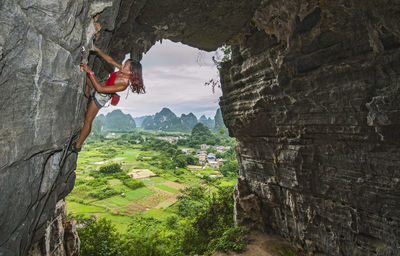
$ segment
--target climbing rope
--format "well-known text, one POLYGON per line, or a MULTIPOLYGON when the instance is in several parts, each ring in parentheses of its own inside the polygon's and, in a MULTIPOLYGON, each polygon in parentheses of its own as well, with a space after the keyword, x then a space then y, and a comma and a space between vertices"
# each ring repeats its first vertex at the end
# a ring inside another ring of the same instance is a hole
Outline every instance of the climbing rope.
MULTIPOLYGON (((72 153, 71 151, 68 155, 68 150, 71 146, 71 144, 73 140, 74 135, 74 131, 72 128, 70 136, 67 143, 64 146, 63 151, 63 155, 59 163, 60 171, 64 165, 66 158, 72 153)), ((80 50, 81 52, 80 57, 80 61, 81 63, 84 59, 86 51, 84 46, 81 46, 80 50)), ((82 100, 80 100, 79 101, 80 97, 78 97, 78 101, 77 107, 76 110, 78 111, 78 115, 79 113, 81 109, 81 104, 82 100)), ((74 122, 72 123, 76 123, 76 118, 77 115, 74 115, 74 122)), ((78 90, 78 96, 80 94, 78 90)), ((82 91, 83 92, 84 88, 82 91)))

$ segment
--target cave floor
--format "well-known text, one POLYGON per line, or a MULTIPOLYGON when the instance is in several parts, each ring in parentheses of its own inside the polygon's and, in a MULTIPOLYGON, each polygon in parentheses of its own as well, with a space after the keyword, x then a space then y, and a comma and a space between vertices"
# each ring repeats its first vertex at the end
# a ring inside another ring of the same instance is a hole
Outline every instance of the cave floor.
POLYGON ((287 242, 278 236, 259 232, 251 232, 248 236, 249 243, 246 246, 246 251, 241 253, 235 252, 226 252, 228 253, 220 252, 215 253, 211 256, 273 256, 301 256, 305 255, 301 253, 287 242))

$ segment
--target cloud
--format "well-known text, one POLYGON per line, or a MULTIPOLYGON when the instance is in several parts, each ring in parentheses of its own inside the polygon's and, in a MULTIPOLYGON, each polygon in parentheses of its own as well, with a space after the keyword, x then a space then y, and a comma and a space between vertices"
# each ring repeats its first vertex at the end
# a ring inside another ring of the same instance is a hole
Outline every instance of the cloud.
POLYGON ((219 97, 223 94, 218 87, 213 94, 211 86, 204 86, 204 84, 212 78, 216 79, 218 72, 211 59, 214 53, 200 52, 200 50, 182 44, 164 40, 162 44, 158 43, 144 56, 142 61, 143 71, 143 76, 146 89, 146 94, 137 95, 130 92, 128 98, 125 99, 128 89, 124 92, 120 93, 121 99, 117 107, 109 107, 101 109, 99 113, 106 113, 116 109, 120 109, 124 112, 134 116, 151 115, 159 111, 164 107, 168 107, 179 116, 183 113, 187 114, 191 112, 195 114, 198 118, 203 114, 209 117, 213 117, 218 106, 219 97), (200 62, 197 58, 201 55, 200 62))
POLYGON ((147 54, 145 54, 143 59, 142 64, 148 68, 154 66, 162 67, 163 65, 168 67, 173 66, 177 67, 182 66, 213 66, 212 57, 214 54, 214 52, 207 52, 185 45, 181 43, 175 43, 169 40, 163 40, 162 44, 159 42, 154 45, 147 54))

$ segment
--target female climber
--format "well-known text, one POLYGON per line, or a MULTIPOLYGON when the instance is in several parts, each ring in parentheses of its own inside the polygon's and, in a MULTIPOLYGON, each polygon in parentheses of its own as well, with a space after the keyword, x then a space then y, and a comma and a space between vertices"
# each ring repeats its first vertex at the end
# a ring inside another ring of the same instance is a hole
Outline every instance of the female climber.
POLYGON ((79 137, 76 143, 71 145, 70 151, 77 153, 80 152, 82 146, 85 140, 90 133, 93 121, 99 110, 101 108, 111 99, 113 93, 124 91, 129 85, 133 93, 134 92, 138 93, 145 93, 142 75, 142 67, 140 63, 134 60, 130 59, 123 64, 118 63, 111 57, 99 49, 95 45, 93 48, 102 58, 115 67, 119 69, 119 71, 112 73, 108 79, 103 84, 98 81, 95 76, 94 73, 86 63, 80 63, 81 68, 87 73, 85 92, 85 96, 89 99, 89 103, 85 117, 84 124, 79 137))

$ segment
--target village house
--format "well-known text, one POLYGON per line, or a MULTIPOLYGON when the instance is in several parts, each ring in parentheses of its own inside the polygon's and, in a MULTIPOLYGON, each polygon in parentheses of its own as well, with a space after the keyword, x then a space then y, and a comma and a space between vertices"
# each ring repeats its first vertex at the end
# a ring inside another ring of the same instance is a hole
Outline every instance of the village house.
POLYGON ((181 151, 187 155, 190 155, 191 153, 190 149, 182 148, 181 151))
POLYGON ((208 161, 208 165, 209 163, 210 167, 215 168, 219 168, 219 165, 217 161, 209 160, 208 161))
POLYGON ((210 153, 207 155, 207 159, 216 159, 216 155, 214 153, 210 153))
POLYGON ((218 153, 224 153, 230 149, 230 146, 214 146, 214 147, 218 153))
POLYGON ((207 154, 204 152, 205 153, 200 153, 196 156, 199 158, 199 163, 202 164, 206 163, 207 158, 207 154))
POLYGON ((209 177, 214 178, 221 178, 224 176, 220 173, 218 173, 214 175, 209 175, 209 177))
POLYGON ((210 146, 205 144, 201 144, 200 146, 201 150, 206 150, 206 149, 210 148, 210 146))
POLYGON ((204 168, 201 166, 192 165, 188 165, 187 168, 193 170, 200 170, 204 168))

